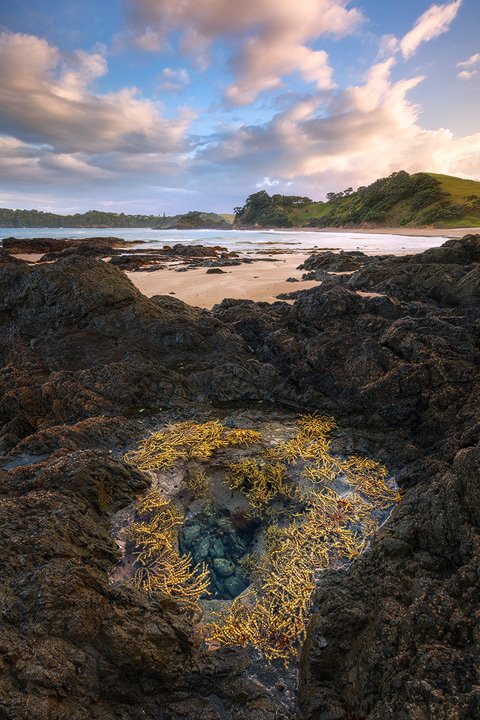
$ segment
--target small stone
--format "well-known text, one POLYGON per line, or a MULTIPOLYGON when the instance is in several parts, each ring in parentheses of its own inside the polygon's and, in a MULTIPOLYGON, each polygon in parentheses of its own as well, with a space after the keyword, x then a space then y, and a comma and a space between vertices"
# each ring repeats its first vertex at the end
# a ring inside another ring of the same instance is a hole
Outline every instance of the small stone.
POLYGON ((217 526, 223 530, 224 532, 231 533, 233 529, 232 526, 230 519, 227 517, 221 517, 217 519, 217 526))
POLYGON ((189 546, 200 537, 201 530, 200 526, 196 524, 192 525, 183 527, 183 536, 185 544, 189 546))
POLYGON ((234 575, 226 578, 224 584, 225 590, 229 593, 231 597, 236 597, 247 587, 247 583, 245 581, 234 575))
POLYGON ((203 559, 207 557, 209 552, 210 544, 209 538, 207 537, 201 540, 198 544, 194 553, 196 558, 203 559))
POLYGON ((225 553, 224 546, 221 540, 216 538, 212 541, 211 548, 211 556, 214 558, 225 558, 225 553))
POLYGON ((213 561, 213 568, 217 576, 224 578, 227 578, 233 574, 235 570, 235 564, 223 558, 215 558, 213 561))
POLYGON ((238 564, 235 569, 235 573, 234 573, 236 577, 246 582, 246 578, 244 573, 242 569, 238 564))

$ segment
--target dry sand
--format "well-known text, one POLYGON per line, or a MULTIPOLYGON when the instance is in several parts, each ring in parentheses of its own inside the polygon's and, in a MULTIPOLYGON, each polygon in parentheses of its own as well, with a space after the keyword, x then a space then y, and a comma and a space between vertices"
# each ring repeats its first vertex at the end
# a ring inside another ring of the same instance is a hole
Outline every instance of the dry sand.
MULTIPOLYGON (((177 273, 178 263, 173 263, 164 269, 150 272, 126 272, 127 276, 142 293, 149 297, 156 295, 172 295, 188 304, 210 309, 225 298, 248 299, 255 301, 274 302, 279 294, 315 287, 320 283, 314 281, 301 281, 302 273, 297 267, 316 250, 310 248, 300 251, 287 251, 283 254, 275 254, 275 248, 265 250, 265 256, 271 258, 248 264, 223 268, 224 274, 207 274, 207 268, 203 267, 177 273), (295 283, 286 282, 288 277, 294 277, 302 282, 295 283)), ((351 230, 335 228, 311 231, 350 233, 387 234, 395 235, 461 237, 469 233, 480 232, 480 228, 453 228, 449 229, 429 228, 388 228, 351 230)), ((16 256, 30 262, 38 261, 42 256, 38 254, 24 253, 16 256)))
POLYGON ((39 261, 45 253, 11 253, 12 256, 23 261, 35 263, 39 261))
POLYGON ((222 268, 225 274, 207 274, 207 268, 198 268, 184 272, 176 272, 173 268, 147 272, 127 272, 128 277, 145 296, 175 294, 175 297, 189 304, 209 309, 226 298, 247 299, 257 301, 274 302, 278 293, 286 293, 301 289, 308 289, 319 285, 316 281, 304 281, 297 283, 286 282, 286 278, 293 277, 301 280, 303 271, 295 269, 312 253, 310 249, 308 252, 276 256, 276 261, 260 261, 249 264, 222 268))

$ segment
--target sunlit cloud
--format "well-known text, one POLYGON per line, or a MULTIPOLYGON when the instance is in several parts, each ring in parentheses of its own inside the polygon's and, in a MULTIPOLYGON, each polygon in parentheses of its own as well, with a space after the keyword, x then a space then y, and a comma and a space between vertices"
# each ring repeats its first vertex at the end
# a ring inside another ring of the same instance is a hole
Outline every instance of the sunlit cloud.
POLYGON ((163 69, 161 79, 158 85, 158 89, 170 92, 178 92, 184 89, 190 82, 189 72, 184 68, 177 69, 167 68, 169 67, 163 69))
POLYGON ((2 32, 0 36, 0 132, 11 134, 25 141, 49 144, 61 153, 83 152, 93 154, 120 150, 127 153, 181 151, 184 147, 186 131, 193 115, 185 109, 177 120, 164 120, 156 103, 139 97, 137 89, 132 87, 101 95, 90 89, 92 81, 107 73, 106 59, 97 53, 90 54, 82 51, 73 54, 63 55, 45 40, 30 35, 2 32))
MULTIPOLYGON (((448 31, 460 9, 460 0, 436 4, 421 14, 403 38, 390 33, 374 38, 360 9, 346 0, 246 0, 236 5, 230 0, 125 0, 129 13, 123 33, 123 45, 114 42, 114 29, 110 49, 102 45, 65 52, 48 40, 32 34, 0 32, 0 174, 5 180, 0 202, 19 206, 56 204, 65 208, 98 206, 121 210, 176 212, 192 208, 229 211, 257 188, 321 198, 329 191, 361 185, 397 170, 427 170, 480 178, 480 138, 477 132, 458 134, 422 118, 422 88, 431 85, 435 65, 423 63, 422 45, 448 31), (363 23, 368 30, 372 55, 381 52, 359 82, 358 67, 368 67, 358 36, 363 23), (346 45, 359 53, 356 68, 349 76, 343 51, 346 45), (406 75, 405 62, 417 52, 419 69, 406 75), (187 95, 196 108, 186 108, 180 100, 187 95)), ((449 62, 462 80, 471 80, 480 70, 480 53, 475 52, 465 59, 450 55, 449 62)), ((381 32, 396 31, 385 23, 381 32)))
POLYGON ((460 8, 463 0, 455 0, 452 2, 441 5, 433 5, 419 17, 414 26, 400 41, 400 48, 405 59, 414 54, 418 47, 423 43, 431 40, 448 31, 460 8))
POLYGON ((291 73, 296 72, 320 89, 332 88, 333 76, 326 51, 312 49, 309 43, 328 33, 341 37, 354 31, 363 20, 362 12, 355 8, 348 8, 348 0, 246 0, 240 3, 233 3, 229 0, 162 0, 130 0, 126 4, 130 14, 130 23, 135 42, 144 50, 159 51, 165 48, 169 35, 175 31, 181 32, 183 52, 194 56, 203 66, 207 66, 209 49, 214 40, 226 38, 235 46, 230 59, 235 81, 225 90, 225 98, 233 104, 244 105, 252 103, 260 92, 281 87, 283 78, 291 73))
POLYGON ((425 79, 421 75, 392 83, 391 74, 393 59, 372 66, 363 84, 350 87, 338 93, 331 103, 328 114, 318 112, 319 103, 314 100, 304 101, 277 115, 263 126, 243 126, 231 132, 226 131, 223 138, 201 153, 203 162, 216 166, 228 166, 231 173, 242 173, 258 186, 279 185, 284 188, 294 179, 296 192, 318 198, 333 188, 361 185, 401 168, 411 172, 426 170, 467 175, 480 179, 480 132, 458 139, 447 129, 425 130, 418 122, 420 108, 408 99, 408 93, 425 79))
POLYGON ((479 70, 477 66, 480 66, 480 53, 474 53, 467 59, 463 61, 458 62, 456 65, 457 68, 464 68, 457 73, 459 78, 466 80, 472 79, 476 75, 478 74, 479 70))

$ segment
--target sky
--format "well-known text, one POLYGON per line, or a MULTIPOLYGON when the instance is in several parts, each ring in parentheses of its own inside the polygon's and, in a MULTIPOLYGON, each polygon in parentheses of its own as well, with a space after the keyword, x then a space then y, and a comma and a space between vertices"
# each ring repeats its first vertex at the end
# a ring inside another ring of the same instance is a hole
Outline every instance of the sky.
POLYGON ((454 0, 436 3, 420 0, 114 0, 5 0, 0 6, 0 206, 71 213, 94 209, 131 213, 171 214, 193 210, 231 212, 257 190, 324 199, 327 192, 366 184, 398 170, 436 172, 480 179, 480 1, 454 0))

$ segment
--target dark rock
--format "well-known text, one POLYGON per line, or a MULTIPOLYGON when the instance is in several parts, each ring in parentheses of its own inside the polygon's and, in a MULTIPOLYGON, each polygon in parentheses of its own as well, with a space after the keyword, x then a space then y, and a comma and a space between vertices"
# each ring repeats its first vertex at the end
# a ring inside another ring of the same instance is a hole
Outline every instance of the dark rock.
POLYGON ((268 398, 268 386, 272 392, 277 380, 275 371, 254 359, 241 339, 204 311, 191 308, 168 295, 146 299, 120 271, 101 261, 72 257, 47 265, 9 265, 0 270, 0 321, 1 325, 0 358, 3 368, 0 374, 0 390, 3 394, 0 443, 7 447, 38 430, 95 416, 135 412, 156 403, 158 408, 179 404, 200 394, 218 398, 268 398), (154 383, 158 389, 153 395, 150 389, 154 383), (258 381, 258 392, 252 388, 258 381))
POLYGON ((322 280, 326 277, 328 272, 349 272, 357 270, 370 258, 360 251, 342 251, 338 252, 326 251, 321 252, 317 252, 307 258, 304 263, 297 268, 310 271, 302 276, 304 280, 322 280))
POLYGON ((4 249, 11 253, 37 253, 41 254, 48 253, 58 253, 65 250, 70 250, 74 248, 82 248, 84 253, 88 253, 88 246, 113 249, 112 248, 128 247, 130 243, 119 238, 113 237, 98 237, 66 239, 58 238, 20 238, 10 237, 2 240, 2 245, 4 249))
POLYGON ((0 247, 0 264, 19 263, 25 263, 26 261, 22 259, 16 257, 12 255, 7 251, 4 249, 0 247))
POLYGON ((223 542, 219 538, 215 538, 212 543, 211 546, 212 558, 225 558, 225 550, 223 542))
POLYGON ((216 257, 219 252, 226 252, 226 248, 218 246, 187 245, 186 244, 177 243, 170 248, 169 246, 164 246, 164 250, 168 250, 169 254, 176 257, 193 258, 198 257, 202 258, 209 257, 216 257))
POLYGON ((152 253, 146 254, 142 253, 134 254, 123 254, 117 255, 109 259, 109 263, 123 270, 130 271, 142 270, 143 271, 150 268, 157 269, 164 269, 165 255, 164 253, 152 253))
POLYGON ((36 253, 57 252, 65 249, 68 245, 68 241, 60 238, 18 238, 10 237, 2 240, 2 247, 9 252, 18 253, 36 253))
POLYGON ((233 576, 226 577, 224 581, 224 588, 231 598, 234 598, 241 594, 247 587, 247 582, 243 579, 235 575, 231 575, 233 576))
POLYGON ((401 300, 417 300, 434 301, 443 306, 467 306, 480 302, 480 235, 468 235, 462 240, 457 239, 448 241, 438 248, 432 248, 418 255, 397 257, 372 258, 348 279, 348 284, 358 290, 380 292, 401 300))
MULTIPOLYGON (((319 287, 296 294, 294 305, 226 299, 209 312, 191 308, 171 296, 143 297, 120 270, 95 258, 71 257, 44 266, 8 262, 0 268, 0 443, 6 452, 0 479, 0 521, 2 582, 0 587, 1 649, 0 701, 6 720, 96 717, 100 720, 209 717, 253 720, 289 716, 274 689, 278 676, 265 685, 251 678, 251 660, 247 652, 205 652, 194 637, 192 617, 158 594, 148 596, 110 577, 120 555, 108 528, 112 513, 130 504, 148 486, 148 478, 116 458, 154 425, 141 412, 168 414, 177 419, 196 416, 214 402, 231 414, 232 401, 243 405, 255 400, 254 412, 275 414, 285 407, 335 414, 341 428, 334 441, 349 452, 372 454, 388 463, 406 494, 367 552, 349 568, 322 573, 315 599, 315 610, 302 656, 299 698, 304 720, 411 718, 473 718, 479 716, 478 665, 480 410, 480 304, 478 300, 478 237, 469 236, 416 257, 361 259, 364 266, 342 280, 326 279, 319 287), (387 293, 365 298, 356 291, 387 293)), ((239 578, 234 534, 240 531, 241 518, 213 518, 204 539, 207 558, 214 533, 220 528, 226 557, 215 560, 231 563, 234 572, 216 585, 220 597, 232 597, 227 581, 239 578)))
POLYGON ((192 543, 197 542, 201 532, 200 526, 196 524, 188 525, 183 528, 183 538, 185 543, 188 547, 192 545, 192 543))
POLYGON ((53 717, 94 717, 110 720, 123 716, 133 718, 157 718, 159 706, 166 717, 218 717, 216 707, 224 703, 249 720, 258 720, 254 701, 261 698, 274 716, 268 691, 256 682, 241 678, 249 662, 241 652, 204 653, 193 640, 191 617, 157 595, 150 597, 122 583, 111 584, 109 575, 119 556, 109 532, 108 517, 147 487, 148 480, 131 468, 98 452, 82 451, 37 467, 18 468, 2 476, 0 514, 2 581, 0 592, 2 620, 2 672, 0 680, 0 700, 5 718, 47 720, 53 717))
POLYGON ((59 252, 51 252, 45 253, 42 257, 42 262, 52 261, 71 256, 96 257, 105 257, 115 255, 121 251, 108 244, 102 244, 81 243, 68 246, 59 252))
POLYGON ((213 267, 215 268, 211 268, 207 269, 206 274, 225 274, 225 270, 224 272, 221 268, 213 267))
POLYGON ((360 718, 411 717, 442 717, 447 707, 455 717, 475 717, 478 700, 474 678, 478 660, 475 613, 478 608, 478 558, 470 539, 478 534, 480 516, 477 512, 480 463, 480 446, 458 452, 451 469, 445 469, 416 486, 377 537, 370 552, 354 564, 348 575, 332 572, 325 576, 316 598, 319 613, 313 617, 302 657, 300 702, 305 720, 321 720, 335 716, 348 719, 349 707, 360 718))

